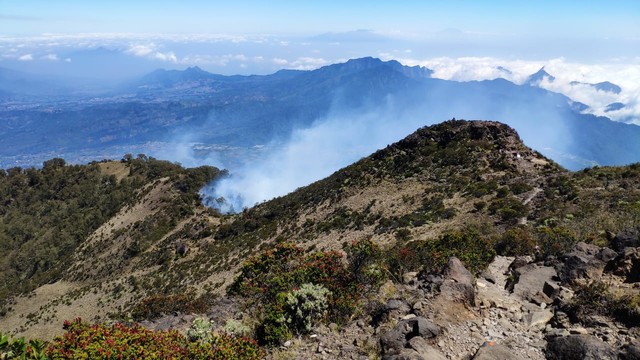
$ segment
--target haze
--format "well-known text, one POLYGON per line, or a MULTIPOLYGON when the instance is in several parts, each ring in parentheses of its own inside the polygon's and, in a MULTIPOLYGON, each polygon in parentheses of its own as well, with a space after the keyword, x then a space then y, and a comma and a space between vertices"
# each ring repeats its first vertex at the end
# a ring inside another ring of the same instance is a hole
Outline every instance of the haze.
MULTIPOLYGON (((501 77, 518 84, 542 67, 556 78, 556 82, 543 82, 539 86, 588 105, 590 113, 629 123, 640 123, 640 4, 637 0, 607 1, 402 1, 235 1, 125 1, 91 2, 75 0, 45 1, 0 0, 0 67, 95 86, 113 86, 160 68, 177 70, 196 65, 209 72, 228 75, 270 74, 282 69, 309 70, 354 58, 372 56, 387 60, 395 59, 406 65, 420 65, 434 70, 433 77, 458 81, 485 80, 501 77), (621 87, 621 93, 602 92, 586 85, 609 81, 621 87), (612 112, 605 111, 611 103, 624 103, 624 109, 612 112)), ((344 119, 345 115, 337 112, 327 119, 317 119, 313 128, 299 130, 292 142, 265 156, 263 164, 245 164, 236 168, 236 180, 225 182, 225 197, 234 197, 233 192, 258 183, 235 207, 243 207, 285 193, 328 174, 370 152, 400 138, 421 125, 421 114, 414 114, 398 128, 402 133, 391 132, 384 127, 373 129, 381 135, 363 139, 357 136, 369 123, 385 124, 384 114, 367 115, 352 121, 352 127, 335 126, 334 119, 344 119), (317 159, 318 168, 309 169, 299 154, 317 151, 318 137, 341 131, 344 137, 336 137, 325 160, 317 159), (284 171, 266 170, 281 159, 289 159, 284 171)), ((196 165, 185 142, 191 135, 186 133, 182 139, 171 139, 181 151, 166 153, 170 160, 196 165)), ((214 165, 224 165, 224 159, 210 158, 214 165)), ((474 119, 474 111, 464 111, 474 119)))

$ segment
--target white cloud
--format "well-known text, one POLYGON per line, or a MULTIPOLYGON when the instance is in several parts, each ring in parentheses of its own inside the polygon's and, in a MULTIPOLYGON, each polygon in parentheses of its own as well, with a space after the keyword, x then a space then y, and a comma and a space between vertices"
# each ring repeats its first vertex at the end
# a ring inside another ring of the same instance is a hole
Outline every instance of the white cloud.
POLYGON ((178 60, 178 63, 188 65, 208 65, 219 66, 223 67, 234 61, 239 62, 246 62, 250 61, 255 62, 260 62, 264 59, 258 56, 258 57, 249 58, 249 57, 243 54, 226 54, 224 55, 192 55, 186 56, 178 60))
POLYGON ((279 58, 275 58, 272 60, 274 64, 281 66, 289 64, 287 63, 289 62, 285 59, 279 58))
POLYGON ((19 61, 32 61, 33 59, 33 58, 32 54, 26 54, 19 57, 18 58, 19 61))
POLYGON ((556 78, 554 82, 544 81, 539 86, 548 90, 564 94, 575 101, 581 102, 591 107, 587 112, 600 116, 605 116, 618 121, 633 121, 640 124, 640 59, 628 59, 624 61, 616 61, 606 64, 587 64, 570 62, 563 58, 558 58, 541 61, 515 60, 508 60, 489 57, 467 57, 455 58, 443 57, 424 60, 410 59, 400 59, 389 53, 380 53, 380 57, 389 60, 395 58, 407 65, 419 65, 434 70, 433 77, 449 80, 462 81, 491 80, 489 79, 503 78, 521 85, 528 77, 544 66, 546 71, 556 78), (570 84, 574 81, 593 84, 608 81, 620 86, 622 90, 620 94, 616 94, 597 90, 592 86, 580 84, 570 84), (624 109, 612 112, 605 112, 607 105, 616 102, 620 102, 626 105, 624 109))
POLYGON ((58 61, 59 59, 57 55, 52 53, 45 55, 41 58, 44 60, 54 61, 58 61))
POLYGON ((304 57, 299 57, 294 61, 290 63, 290 68, 298 70, 311 70, 316 69, 329 63, 328 61, 322 58, 304 57))
POLYGON ((125 52, 126 53, 138 57, 142 57, 150 59, 168 62, 177 63, 178 61, 177 56, 172 52, 162 52, 158 51, 159 46, 152 42, 147 44, 135 44, 130 46, 125 52))

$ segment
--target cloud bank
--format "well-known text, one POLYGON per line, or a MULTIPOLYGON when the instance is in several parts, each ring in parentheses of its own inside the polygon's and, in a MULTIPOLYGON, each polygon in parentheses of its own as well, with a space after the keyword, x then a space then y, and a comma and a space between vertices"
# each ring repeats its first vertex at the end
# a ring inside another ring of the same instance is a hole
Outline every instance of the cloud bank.
POLYGON ((539 86, 548 90, 563 94, 575 101, 583 103, 591 107, 583 112, 601 116, 606 116, 613 120, 631 123, 640 124, 640 58, 619 60, 604 64, 588 64, 568 61, 563 58, 544 60, 509 60, 487 57, 470 57, 454 58, 443 57, 423 60, 410 58, 397 59, 404 64, 424 66, 434 70, 433 77, 449 80, 460 81, 477 81, 503 78, 518 84, 524 83, 529 75, 544 67, 545 71, 555 77, 554 81, 544 80, 539 86), (599 90, 587 84, 594 84, 608 81, 620 86, 622 90, 619 94, 599 90), (607 105, 617 102, 625 104, 624 108, 619 110, 606 112, 607 105))

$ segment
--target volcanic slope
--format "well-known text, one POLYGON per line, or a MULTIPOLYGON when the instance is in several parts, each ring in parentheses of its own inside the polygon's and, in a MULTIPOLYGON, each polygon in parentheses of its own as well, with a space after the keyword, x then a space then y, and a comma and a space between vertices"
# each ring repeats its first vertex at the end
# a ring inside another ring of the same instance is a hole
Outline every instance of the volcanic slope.
MULTIPOLYGON (((189 311, 205 313, 210 305, 223 297, 244 259, 281 242, 294 242, 307 249, 341 249, 354 240, 371 239, 385 249, 430 241, 452 231, 475 231, 489 242, 489 258, 494 250, 506 254, 533 251, 534 244, 541 244, 543 252, 551 254, 566 250, 578 240, 594 242, 606 241, 606 231, 615 233, 640 221, 640 165, 615 168, 597 168, 571 173, 525 146, 512 128, 498 122, 452 120, 437 125, 422 128, 405 138, 337 172, 325 179, 235 215, 222 216, 199 204, 174 200, 185 195, 176 177, 159 177, 148 183, 131 202, 99 227, 76 248, 61 277, 26 294, 9 299, 10 308, 0 321, 0 329, 16 334, 49 338, 61 332, 61 321, 79 316, 92 321, 103 321, 108 318, 144 320, 153 314, 139 312, 140 304, 187 302, 189 311), (513 239, 514 230, 531 240, 515 244, 513 239)), ((471 249, 461 248, 454 253, 463 255, 471 249)))

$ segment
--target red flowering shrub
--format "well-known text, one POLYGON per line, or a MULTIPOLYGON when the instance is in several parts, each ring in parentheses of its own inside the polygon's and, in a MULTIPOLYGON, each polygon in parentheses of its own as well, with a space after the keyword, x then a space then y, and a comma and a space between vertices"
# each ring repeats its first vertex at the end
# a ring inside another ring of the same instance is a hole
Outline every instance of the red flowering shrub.
POLYGON ((49 357, 55 359, 259 359, 263 357, 264 353, 253 340, 241 337, 234 337, 226 334, 216 335, 210 343, 191 342, 178 332, 174 330, 164 331, 152 331, 137 325, 129 326, 122 324, 116 324, 108 326, 102 324, 90 325, 77 319, 71 322, 65 321, 64 327, 67 332, 62 336, 57 338, 49 345, 47 352, 49 357))

